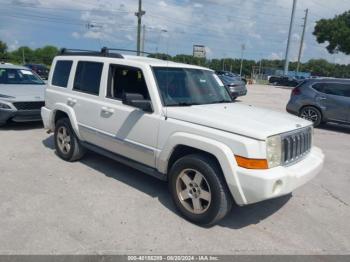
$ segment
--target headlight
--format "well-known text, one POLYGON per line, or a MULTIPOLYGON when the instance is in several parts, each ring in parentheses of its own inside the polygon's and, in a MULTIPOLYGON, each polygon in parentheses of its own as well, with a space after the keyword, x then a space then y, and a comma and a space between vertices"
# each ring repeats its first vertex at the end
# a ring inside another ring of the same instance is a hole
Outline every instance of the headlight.
POLYGON ((0 109, 10 109, 12 108, 8 105, 0 102, 0 109))
POLYGON ((268 138, 266 142, 267 158, 269 168, 273 168, 281 165, 282 161, 282 149, 281 136, 279 135, 275 136, 273 136, 268 138))

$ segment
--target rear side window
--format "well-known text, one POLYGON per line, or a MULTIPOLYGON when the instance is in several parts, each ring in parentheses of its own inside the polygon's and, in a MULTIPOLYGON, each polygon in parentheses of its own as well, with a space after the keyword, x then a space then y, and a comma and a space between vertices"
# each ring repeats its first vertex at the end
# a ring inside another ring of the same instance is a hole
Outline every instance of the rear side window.
POLYGON ((350 84, 331 83, 330 83, 329 84, 325 84, 324 89, 324 93, 331 95, 347 97, 350 97, 350 84))
POLYGON ((319 83, 315 84, 311 87, 314 89, 319 92, 325 92, 323 91, 324 87, 324 84, 322 83, 319 83))
POLYGON ((55 67, 51 84, 57 86, 63 87, 66 88, 68 83, 70 73, 72 65, 72 61, 66 61, 60 60, 62 61, 57 61, 55 67))
POLYGON ((74 90, 79 91, 90 94, 97 95, 99 94, 100 84, 102 71, 103 67, 103 63, 90 62, 86 62, 80 61, 82 62, 78 62, 78 63, 75 76, 73 88, 74 90))

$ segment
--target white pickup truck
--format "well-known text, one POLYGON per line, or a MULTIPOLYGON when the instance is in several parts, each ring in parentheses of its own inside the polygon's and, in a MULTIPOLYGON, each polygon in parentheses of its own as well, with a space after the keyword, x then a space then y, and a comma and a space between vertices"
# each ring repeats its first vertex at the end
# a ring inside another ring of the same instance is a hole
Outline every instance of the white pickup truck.
POLYGON ((85 150, 89 149, 133 167, 145 173, 168 182, 171 194, 175 204, 182 215, 190 221, 202 225, 213 225, 227 214, 234 202, 242 206, 288 194, 314 177, 323 168, 324 156, 321 150, 313 146, 313 130, 312 123, 285 113, 280 113, 232 101, 231 97, 220 80, 213 71, 206 68, 142 57, 121 55, 105 48, 99 52, 74 51, 63 49, 60 55, 55 58, 51 70, 46 91, 46 103, 41 112, 45 127, 54 133, 54 140, 58 156, 67 161, 75 161, 83 157, 85 150))

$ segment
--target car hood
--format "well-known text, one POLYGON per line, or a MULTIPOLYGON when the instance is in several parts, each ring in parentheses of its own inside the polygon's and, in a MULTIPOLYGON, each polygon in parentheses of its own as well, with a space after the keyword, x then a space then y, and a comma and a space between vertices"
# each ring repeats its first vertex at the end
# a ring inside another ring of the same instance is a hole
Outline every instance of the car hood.
POLYGON ((167 107, 167 117, 217 129, 249 137, 260 140, 264 140, 270 136, 283 133, 312 125, 311 122, 302 119, 287 113, 282 113, 270 110, 242 104, 238 103, 231 103, 227 104, 221 104, 205 105, 186 107, 167 107))
POLYGON ((45 85, 14 85, 0 84, 0 98, 1 100, 12 101, 43 101, 44 97, 45 85))

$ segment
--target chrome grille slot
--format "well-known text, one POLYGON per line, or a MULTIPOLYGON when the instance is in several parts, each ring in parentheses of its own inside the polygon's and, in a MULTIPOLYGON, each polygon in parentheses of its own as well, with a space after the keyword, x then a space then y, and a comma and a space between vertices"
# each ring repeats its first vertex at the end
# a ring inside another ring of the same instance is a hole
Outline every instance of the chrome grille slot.
POLYGON ((304 129, 295 131, 290 133, 282 134, 282 147, 283 153, 282 155, 283 165, 287 165, 298 161, 302 159, 306 155, 310 152, 312 144, 312 129, 313 128, 309 127, 304 129))

